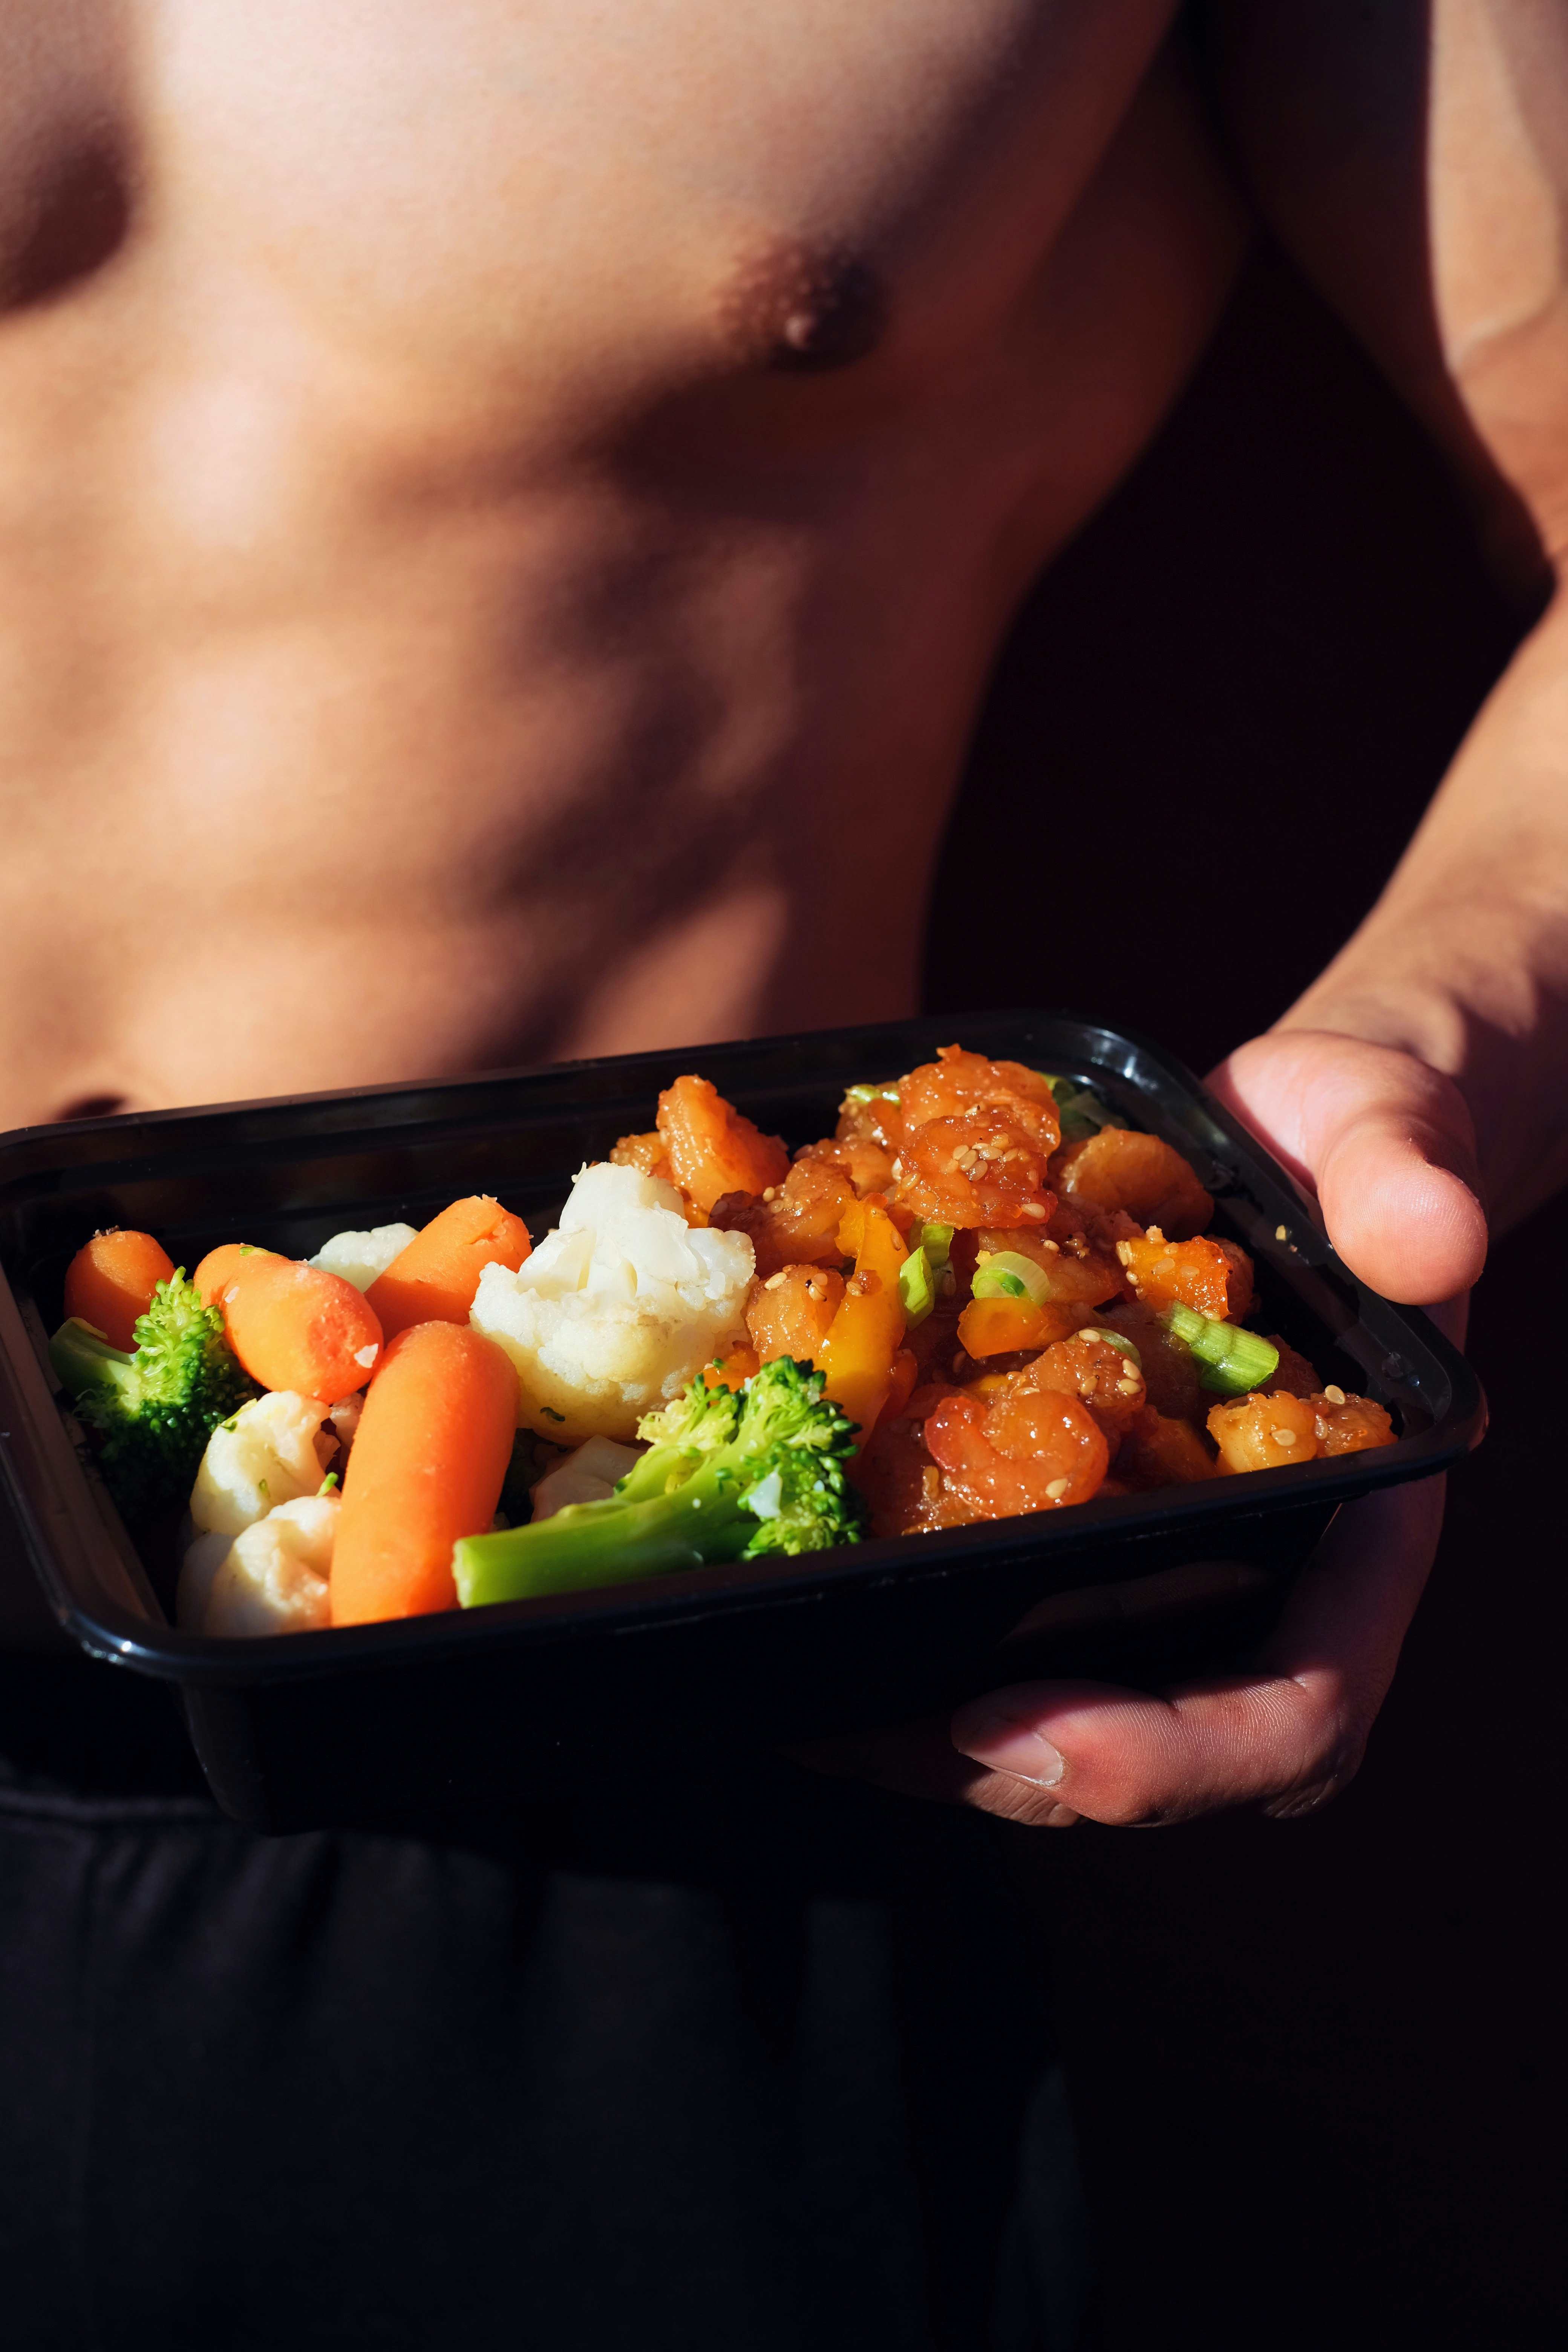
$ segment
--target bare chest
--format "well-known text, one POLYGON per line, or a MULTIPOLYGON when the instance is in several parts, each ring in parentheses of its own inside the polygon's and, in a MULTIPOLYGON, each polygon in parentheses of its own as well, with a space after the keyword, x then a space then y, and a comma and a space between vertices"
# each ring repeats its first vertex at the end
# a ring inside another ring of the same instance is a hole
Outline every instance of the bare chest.
POLYGON ((1012 596, 1125 468, 1188 368, 1222 293, 1231 243, 1194 110, 1156 59, 1173 0, 0 0, 0 1118, 51 1116, 61 1102, 206 1100, 881 1013, 909 997, 928 866, 966 727, 1012 596), (161 913, 174 853, 215 964, 236 976, 216 1023, 161 913), (854 878, 877 865, 887 881, 869 919, 854 878))
POLYGON ((873 358, 929 364, 1037 268, 1121 119, 1172 11, 1164 0, 872 0, 852 9, 828 0, 0 0, 0 330, 113 281, 148 325, 162 307, 188 339, 239 282, 314 340, 409 380, 459 376, 472 399, 599 417, 735 369, 832 372, 873 358))

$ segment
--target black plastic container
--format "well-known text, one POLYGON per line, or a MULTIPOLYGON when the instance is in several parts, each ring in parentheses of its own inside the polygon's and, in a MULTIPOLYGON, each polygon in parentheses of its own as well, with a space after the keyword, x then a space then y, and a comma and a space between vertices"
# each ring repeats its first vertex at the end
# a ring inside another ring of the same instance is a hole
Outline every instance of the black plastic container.
POLYGON ((0 1459, 34 1560, 58 1619, 90 1654, 174 1685, 215 1795, 242 1822, 278 1832, 486 1792, 520 1791, 614 1755, 645 1759, 834 1734, 945 1708, 995 1682, 1051 1670, 1142 1680, 1221 1660, 1264 1633, 1339 1505, 1373 1488, 1436 1473, 1479 1442, 1486 1411, 1475 1375, 1423 1316, 1372 1295, 1338 1262, 1288 1179, 1179 1065, 1152 1045, 1060 1014, 1021 1013, 912 1022, 417 1085, 18 1130, 0 1143, 0 1459), (187 1265, 221 1240, 240 1238, 305 1255, 338 1229, 426 1217, 458 1193, 493 1192, 542 1233, 583 1160, 601 1157, 621 1132, 650 1128, 659 1087, 694 1066, 762 1126, 797 1145, 831 1131, 845 1086, 908 1069, 958 1034, 967 1046, 1089 1081, 1131 1124, 1163 1134, 1190 1160, 1218 1201, 1215 1224, 1253 1254, 1267 1317, 1330 1378, 1390 1406, 1400 1441, 1369 1453, 938 1534, 873 1542, 805 1559, 712 1568, 638 1585, 396 1622, 237 1643, 188 1634, 169 1622, 174 1560, 141 1559, 63 1427, 43 1350, 70 1255, 96 1227, 121 1223, 150 1229, 187 1265))

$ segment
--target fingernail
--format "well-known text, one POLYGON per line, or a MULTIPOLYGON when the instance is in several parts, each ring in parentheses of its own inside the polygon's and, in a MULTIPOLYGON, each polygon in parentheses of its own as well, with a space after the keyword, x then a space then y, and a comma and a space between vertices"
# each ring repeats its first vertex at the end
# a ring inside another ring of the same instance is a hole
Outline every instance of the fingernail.
POLYGON ((1002 1771, 1047 1789, 1060 1784, 1067 1769, 1064 1758, 1047 1739, 1005 1708, 981 1703, 964 1707, 954 1719, 952 1736, 960 1751, 991 1769, 1002 1771))

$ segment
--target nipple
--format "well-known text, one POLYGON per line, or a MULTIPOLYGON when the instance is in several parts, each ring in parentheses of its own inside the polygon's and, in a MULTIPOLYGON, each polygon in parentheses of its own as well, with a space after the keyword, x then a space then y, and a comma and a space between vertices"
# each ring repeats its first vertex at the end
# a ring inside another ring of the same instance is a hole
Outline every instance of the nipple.
POLYGON ((869 354, 882 340, 887 327, 887 294, 882 279, 868 263, 847 248, 816 246, 795 238, 772 240, 744 258, 730 281, 721 308, 728 337, 748 362, 781 372, 823 372, 847 366, 869 354))
POLYGON ((0 220, 0 309, 16 310, 45 301, 104 266, 123 245, 131 217, 131 178, 124 149, 111 131, 102 128, 79 135, 30 180, 17 218, 0 220))

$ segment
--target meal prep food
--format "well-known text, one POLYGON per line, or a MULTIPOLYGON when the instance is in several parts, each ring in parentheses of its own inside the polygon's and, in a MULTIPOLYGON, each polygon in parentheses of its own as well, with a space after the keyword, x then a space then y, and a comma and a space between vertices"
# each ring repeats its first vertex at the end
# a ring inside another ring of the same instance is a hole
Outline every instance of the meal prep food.
POLYGON ((187 1277, 150 1234, 94 1234, 72 1263, 50 1359, 109 1490, 144 1550, 179 1549, 177 1622, 195 1632, 243 1635, 352 1623, 611 1584, 716 1561, 801 1552, 1082 1504, 1393 1444, 1384 1408, 1331 1384, 1254 1314, 1252 1264, 1238 1244, 1208 1233, 1214 1204, 1186 1160, 1159 1137, 1121 1128, 1097 1097, 1073 1082, 952 1047, 896 1080, 850 1087, 834 1135, 791 1152, 692 1075, 660 1095, 656 1126, 580 1171, 555 1227, 534 1246, 523 1221, 483 1195, 455 1202, 419 1231, 403 1223, 335 1235, 306 1263, 238 1242, 213 1250, 187 1277))

